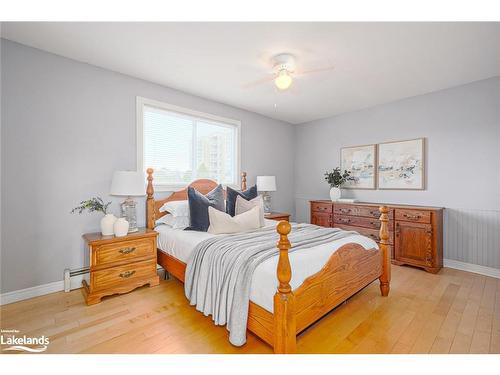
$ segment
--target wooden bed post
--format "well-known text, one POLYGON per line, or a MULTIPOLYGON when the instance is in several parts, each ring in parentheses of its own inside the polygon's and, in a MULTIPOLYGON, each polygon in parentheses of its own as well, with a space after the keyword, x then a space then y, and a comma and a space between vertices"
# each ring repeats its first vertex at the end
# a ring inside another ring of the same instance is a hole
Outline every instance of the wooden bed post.
POLYGON ((273 315, 274 319, 274 352, 280 354, 295 353, 296 349, 296 328, 295 311, 294 307, 295 303, 295 298, 289 283, 291 279, 291 267, 288 255, 288 251, 291 246, 287 236, 291 230, 291 224, 287 221, 280 221, 277 226, 277 231, 281 237, 277 245, 279 252, 279 259, 277 269, 277 275, 279 283, 274 299, 274 311, 273 315))
POLYGON ((390 288, 391 272, 391 249, 389 241, 388 218, 388 211, 389 211, 387 206, 380 206, 379 210, 381 213, 380 220, 381 224, 380 231, 380 243, 379 247, 382 252, 382 274, 379 279, 380 283, 380 288, 382 296, 388 296, 390 288))
POLYGON ((241 175, 241 190, 243 191, 247 189, 247 174, 246 172, 242 172, 241 175))
POLYGON ((154 229, 155 223, 154 197, 153 178, 153 169, 148 167, 147 172, 147 187, 146 191, 147 195, 146 206, 146 227, 150 229, 154 229))

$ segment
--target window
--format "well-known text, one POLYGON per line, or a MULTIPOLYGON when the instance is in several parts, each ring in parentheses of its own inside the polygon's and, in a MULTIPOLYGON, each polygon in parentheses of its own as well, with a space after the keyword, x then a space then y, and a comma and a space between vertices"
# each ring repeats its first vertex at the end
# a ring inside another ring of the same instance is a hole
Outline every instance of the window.
POLYGON ((240 121, 228 119, 138 97, 137 102, 137 150, 138 170, 145 170, 150 167, 154 169, 154 185, 159 190, 169 190, 169 188, 185 186, 195 179, 206 178, 215 180, 225 185, 239 186, 239 137, 240 121))

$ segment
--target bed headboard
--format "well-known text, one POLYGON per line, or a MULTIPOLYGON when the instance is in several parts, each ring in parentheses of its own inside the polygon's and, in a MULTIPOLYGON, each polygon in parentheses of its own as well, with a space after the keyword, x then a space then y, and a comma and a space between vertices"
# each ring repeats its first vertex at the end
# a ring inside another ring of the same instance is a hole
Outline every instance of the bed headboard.
MULTIPOLYGON (((146 209, 146 227, 150 229, 154 229, 156 220, 167 213, 158 211, 165 203, 170 201, 187 200, 188 198, 187 191, 187 187, 173 193, 166 198, 155 200, 154 196, 153 179, 153 168, 147 168, 147 187, 146 194, 147 192, 146 209)), ((194 188, 202 194, 206 194, 215 188, 218 184, 216 181, 208 179, 199 179, 192 182, 189 186, 194 188)), ((241 189, 246 191, 246 179, 247 173, 242 171, 241 176, 241 189)))

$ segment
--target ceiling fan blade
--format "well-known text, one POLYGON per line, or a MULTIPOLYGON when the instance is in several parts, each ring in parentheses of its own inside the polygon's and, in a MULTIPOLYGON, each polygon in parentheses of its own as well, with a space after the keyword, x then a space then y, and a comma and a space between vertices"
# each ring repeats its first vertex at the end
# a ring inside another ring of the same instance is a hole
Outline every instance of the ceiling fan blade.
POLYGON ((258 85, 268 82, 273 81, 275 78, 274 74, 269 76, 264 78, 251 82, 244 84, 241 87, 245 89, 251 88, 258 85))
POLYGON ((317 73, 334 70, 335 67, 332 65, 326 67, 308 70, 300 71, 300 70, 295 72, 294 74, 298 76, 303 75, 317 73))

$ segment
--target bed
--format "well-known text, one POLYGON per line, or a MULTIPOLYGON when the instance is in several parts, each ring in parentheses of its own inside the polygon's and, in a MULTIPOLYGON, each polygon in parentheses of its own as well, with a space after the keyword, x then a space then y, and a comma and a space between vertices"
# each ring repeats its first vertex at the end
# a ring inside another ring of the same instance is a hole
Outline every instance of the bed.
MULTIPOLYGON (((381 241, 379 246, 367 237, 354 235, 334 242, 289 253, 291 246, 289 237, 292 226, 287 221, 275 222, 266 221, 267 231, 271 230, 269 226, 276 226, 278 255, 258 266, 253 275, 248 308, 247 329, 273 347, 275 353, 294 353, 296 349, 296 339, 298 334, 343 302, 374 281, 379 279, 382 296, 388 296, 390 287, 390 255, 387 207, 380 206, 381 220, 380 236, 381 241)), ((157 228, 159 234, 157 255, 158 263, 173 276, 184 283, 186 276, 187 260, 195 246, 214 235, 203 232, 184 231, 163 226, 157 228)), ((146 212, 147 228, 154 229, 156 220, 167 213, 159 211, 163 204, 170 201, 187 199, 187 188, 176 192, 163 199, 155 199, 153 184, 153 169, 147 169, 148 177, 146 212)), ((189 184, 201 193, 206 194, 217 186, 217 182, 207 179, 200 179, 189 184)), ((246 173, 242 173, 241 189, 246 190, 246 173)))

